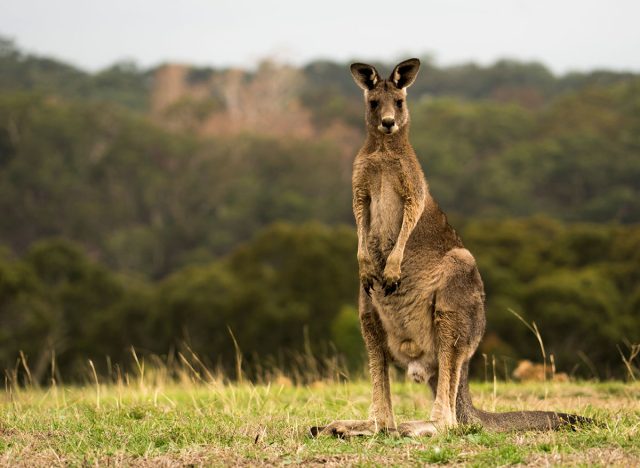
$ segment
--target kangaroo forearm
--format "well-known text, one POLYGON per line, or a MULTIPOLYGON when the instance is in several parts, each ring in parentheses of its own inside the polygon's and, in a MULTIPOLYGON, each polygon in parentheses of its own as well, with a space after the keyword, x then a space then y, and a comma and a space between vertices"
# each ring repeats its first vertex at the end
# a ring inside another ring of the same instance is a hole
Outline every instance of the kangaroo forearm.
POLYGON ((357 228, 358 244, 357 256, 359 261, 367 260, 368 256, 368 252, 366 238, 367 240, 368 230, 363 224, 358 224, 357 228))
POLYGON ((404 206, 402 224, 392 252, 390 253, 390 257, 394 256, 401 262, 407 242, 417 223, 424 206, 424 202, 417 203, 411 201, 407 201, 404 206))
POLYGON ((358 260, 362 261, 368 257, 367 245, 366 241, 368 234, 370 214, 369 213, 369 208, 368 197, 364 195, 360 195, 354 198, 353 209, 357 227, 358 245, 358 260))

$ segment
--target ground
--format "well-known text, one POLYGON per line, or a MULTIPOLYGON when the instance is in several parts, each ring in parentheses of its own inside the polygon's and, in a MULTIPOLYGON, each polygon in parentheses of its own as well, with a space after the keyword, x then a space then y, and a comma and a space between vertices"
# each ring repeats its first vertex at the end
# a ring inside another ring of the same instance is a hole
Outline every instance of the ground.
MULTIPOLYGON (((47 389, 9 388, 0 394, 0 464, 15 466, 108 465, 112 466, 239 465, 422 465, 430 463, 480 466, 523 465, 640 465, 640 383, 541 383, 529 384, 505 383, 474 383, 472 393, 477 404, 487 410, 546 409, 583 414, 597 419, 602 424, 573 431, 496 434, 472 427, 455 429, 432 438, 409 439, 382 435, 374 437, 343 440, 329 438, 313 439, 308 436, 308 427, 338 419, 364 418, 367 414, 370 388, 366 380, 347 382, 318 382, 305 386, 294 386, 285 378, 270 384, 241 384, 177 382, 165 385, 138 378, 128 384, 72 387, 55 386, 47 389)), ((398 382, 393 385, 394 403, 398 421, 427 417, 432 403, 430 393, 420 384, 398 382)))

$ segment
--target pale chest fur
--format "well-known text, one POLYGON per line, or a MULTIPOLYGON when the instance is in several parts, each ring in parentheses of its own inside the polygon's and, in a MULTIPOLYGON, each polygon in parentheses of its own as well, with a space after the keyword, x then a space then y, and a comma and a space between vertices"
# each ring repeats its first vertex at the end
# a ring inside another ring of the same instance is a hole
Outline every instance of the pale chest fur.
POLYGON ((392 249, 397 238, 402 224, 403 210, 403 200, 398 190, 400 184, 397 175, 390 171, 386 170, 377 171, 376 177, 371 181, 370 198, 370 227, 368 235, 368 245, 375 250, 379 250, 386 255, 392 249))
POLYGON ((401 161, 391 154, 381 152, 367 155, 356 162, 356 176, 354 183, 365 190, 369 197, 369 227, 366 242, 377 266, 382 269, 387 256, 393 247, 401 228, 403 218, 404 198, 406 190, 403 186, 401 161))

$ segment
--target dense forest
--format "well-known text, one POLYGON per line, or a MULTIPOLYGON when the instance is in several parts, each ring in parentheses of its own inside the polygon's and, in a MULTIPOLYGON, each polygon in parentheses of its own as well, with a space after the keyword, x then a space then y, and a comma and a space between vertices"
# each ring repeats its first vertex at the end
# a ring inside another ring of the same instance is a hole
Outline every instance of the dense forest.
MULTIPOLYGON (((85 371, 87 360, 126 362, 132 345, 139 353, 165 355, 187 346, 211 364, 232 369, 235 356, 230 329, 247 360, 286 368, 292 356, 309 348, 325 354, 338 352, 353 369, 361 365, 363 354, 355 308, 358 286, 350 187, 351 161, 363 136, 361 96, 344 63, 315 62, 299 68, 267 62, 250 71, 162 65, 148 71, 126 62, 92 74, 52 59, 29 55, 4 38, 0 44, 0 367, 12 369, 21 350, 28 357, 37 379, 46 380, 53 352, 60 374, 72 379, 85 371)), ((556 76, 541 64, 501 61, 486 67, 470 64, 442 68, 426 58, 417 82, 408 92, 412 121, 411 138, 434 195, 477 259, 486 286, 488 329, 480 351, 499 360, 503 376, 521 358, 541 359, 537 340, 510 310, 536 323, 558 369, 586 377, 621 377, 626 372, 619 354, 640 339, 640 75, 603 71, 556 76)), ((380 70, 391 70, 391 64, 376 64, 380 70)))

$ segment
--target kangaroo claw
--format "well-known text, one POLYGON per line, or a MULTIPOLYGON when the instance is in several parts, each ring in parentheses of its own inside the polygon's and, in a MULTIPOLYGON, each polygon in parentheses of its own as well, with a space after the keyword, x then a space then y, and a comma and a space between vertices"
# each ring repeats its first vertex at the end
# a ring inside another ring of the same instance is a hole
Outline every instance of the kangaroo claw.
POLYGON ((362 286, 366 294, 370 297, 371 295, 371 291, 373 288, 373 280, 369 278, 362 280, 362 286))
POLYGON ((384 293, 385 297, 397 291, 400 285, 400 281, 396 281, 394 282, 389 284, 385 284, 384 289, 384 293))

